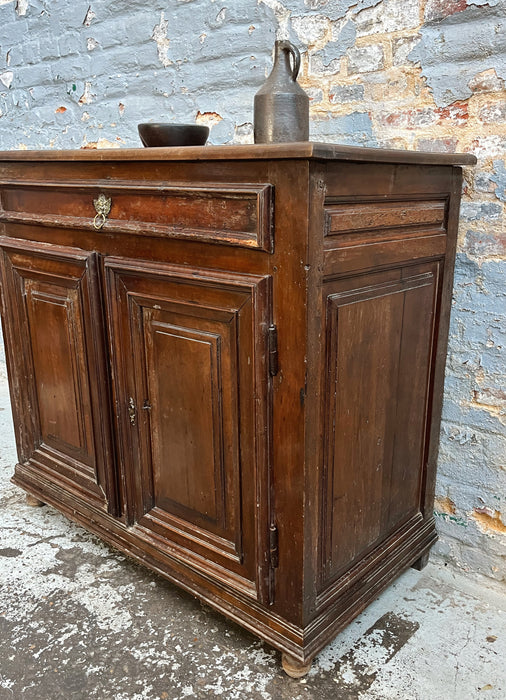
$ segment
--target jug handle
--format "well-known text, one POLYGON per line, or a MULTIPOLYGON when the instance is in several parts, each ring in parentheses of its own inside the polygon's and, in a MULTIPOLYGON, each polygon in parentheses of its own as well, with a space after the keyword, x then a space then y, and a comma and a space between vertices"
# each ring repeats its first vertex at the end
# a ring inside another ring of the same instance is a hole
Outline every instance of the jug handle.
POLYGON ((280 48, 285 51, 289 52, 293 58, 292 79, 295 83, 300 69, 301 58, 299 50, 290 41, 286 40, 281 42, 280 43, 280 48))

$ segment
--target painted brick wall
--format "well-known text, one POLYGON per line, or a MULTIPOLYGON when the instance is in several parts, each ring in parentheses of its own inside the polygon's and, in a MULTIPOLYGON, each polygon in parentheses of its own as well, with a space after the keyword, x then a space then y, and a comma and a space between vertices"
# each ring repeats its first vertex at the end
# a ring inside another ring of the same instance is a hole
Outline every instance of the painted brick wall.
POLYGON ((505 217, 506 195, 506 2, 500 0, 117 0, 0 0, 0 145, 1 149, 139 146, 135 125, 142 121, 197 121, 211 125, 211 143, 252 142, 252 99, 271 64, 271 48, 276 37, 292 39, 303 51, 301 82, 311 97, 311 139, 346 143, 436 151, 469 151, 478 155, 478 167, 465 172, 465 180, 441 441, 436 509, 441 538, 434 555, 476 575, 504 581, 506 550, 506 398, 504 356, 506 341, 506 250, 505 217))

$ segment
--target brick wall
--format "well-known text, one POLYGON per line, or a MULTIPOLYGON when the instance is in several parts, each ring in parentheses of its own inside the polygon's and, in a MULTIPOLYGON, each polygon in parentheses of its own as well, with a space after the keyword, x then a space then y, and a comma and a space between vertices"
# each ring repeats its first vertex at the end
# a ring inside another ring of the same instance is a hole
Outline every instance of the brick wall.
POLYGON ((346 143, 436 151, 470 151, 478 156, 478 167, 466 170, 440 451, 436 512, 441 538, 434 555, 460 568, 498 580, 504 580, 506 547, 506 440, 504 347, 506 343, 506 235, 504 231, 506 196, 506 3, 502 0, 171 0, 159 2, 135 0, 0 0, 0 145, 1 149, 139 146, 135 125, 142 121, 197 121, 211 125, 211 143, 252 142, 252 99, 271 64, 271 49, 276 36, 293 40, 303 52, 301 82, 311 96, 311 139, 346 143))

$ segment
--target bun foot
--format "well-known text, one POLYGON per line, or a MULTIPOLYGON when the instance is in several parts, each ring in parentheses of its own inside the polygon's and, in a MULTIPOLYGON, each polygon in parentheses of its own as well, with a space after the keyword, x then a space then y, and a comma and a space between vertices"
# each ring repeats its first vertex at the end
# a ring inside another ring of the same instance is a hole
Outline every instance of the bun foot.
POLYGON ((45 503, 41 501, 32 495, 27 493, 26 497, 26 501, 27 505, 34 507, 40 507, 45 505, 45 503))
POLYGON ((283 669, 288 676, 296 679, 301 678, 306 675, 309 671, 311 667, 312 661, 307 662, 303 663, 295 659, 287 654, 283 652, 282 655, 282 665, 283 669))
POLYGON ((429 559, 429 552, 427 552, 424 554, 417 560, 411 565, 413 569, 420 571, 425 568, 428 563, 429 559))

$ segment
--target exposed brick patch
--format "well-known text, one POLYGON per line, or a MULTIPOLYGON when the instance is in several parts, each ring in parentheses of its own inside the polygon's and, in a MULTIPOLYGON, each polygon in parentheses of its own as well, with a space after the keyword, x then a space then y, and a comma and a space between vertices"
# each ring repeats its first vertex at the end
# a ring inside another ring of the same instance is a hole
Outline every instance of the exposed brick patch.
POLYGON ((506 256, 506 232, 489 232, 483 230, 467 230, 464 241, 465 248, 469 255, 478 258, 485 258, 495 256, 506 256))
POLYGON ((418 37, 405 36, 394 39, 392 43, 392 57, 394 66, 405 64, 408 60, 408 56, 418 41, 418 37))
POLYGON ((421 109, 409 109, 397 112, 381 113, 376 116, 377 123, 380 128, 412 129, 429 126, 437 121, 437 116, 434 110, 429 108, 423 108, 421 109))
POLYGON ((425 138, 417 140, 417 150, 439 153, 456 153, 458 141, 456 138, 425 138))
POLYGON ((120 148, 120 143, 111 141, 103 138, 93 142, 86 142, 80 147, 83 149, 92 150, 96 150, 112 148, 120 148))
POLYGON ((385 61, 383 45, 377 44, 371 44, 361 48, 353 48, 348 51, 348 67, 349 73, 363 73, 381 70, 384 66, 385 61))
POLYGON ((20 16, 24 16, 27 14, 28 6, 29 5, 28 0, 16 0, 16 7, 15 5, 16 13, 20 16))
POLYGON ((215 112, 206 112, 202 113, 198 110, 195 120, 198 124, 202 124, 211 127, 217 124, 223 120, 222 116, 215 112))
POLYGON ((359 101, 364 98, 364 86, 360 84, 353 84, 351 85, 336 85, 331 87, 329 93, 329 98, 331 103, 345 103, 359 101))
POLYGON ((312 46, 323 40, 330 30, 330 22, 327 17, 320 15, 313 16, 311 15, 304 17, 293 17, 292 22, 295 31, 300 41, 309 46, 312 46))
POLYGON ((317 88, 315 87, 313 88, 309 88, 305 90, 309 97, 311 103, 317 103, 321 102, 324 98, 323 91, 321 88, 317 88))
POLYGON ((471 146, 472 150, 478 157, 485 158, 495 157, 504 155, 506 152, 506 136, 499 134, 492 134, 494 135, 481 136, 473 140, 471 146))
POLYGON ((506 391, 492 387, 487 387, 479 390, 475 390, 473 393, 473 400, 477 403, 483 404, 489 406, 495 406, 500 407, 506 403, 506 391))
POLYGON ((438 124, 451 123, 452 127, 465 125, 469 117, 467 102, 457 102, 446 107, 433 109, 429 107, 417 109, 411 109, 403 110, 396 112, 378 114, 378 122, 381 127, 391 128, 415 129, 438 124))
POLYGON ((172 62, 168 56, 168 52, 170 44, 170 41, 167 35, 169 21, 165 19, 163 10, 162 10, 159 24, 154 26, 151 38, 156 42, 159 62, 165 67, 171 66, 172 62))
POLYGON ((495 92, 505 90, 505 82, 502 78, 498 76, 494 68, 490 68, 479 73, 474 76, 469 83, 469 87, 473 93, 490 92, 495 92))
POLYGON ((425 20, 428 22, 438 21, 454 14, 464 11, 467 7, 467 0, 428 0, 425 9, 425 20))
POLYGON ((506 119, 506 100, 493 103, 488 103, 481 108, 479 115, 480 119, 485 123, 503 123, 506 119))
POLYGON ((443 497, 436 497, 434 506, 436 511, 450 515, 454 515, 456 512, 456 507, 454 502, 447 496, 443 497))
POLYGON ((92 9, 91 5, 90 5, 87 10, 85 17, 83 21, 83 25, 89 28, 94 18, 96 18, 96 14, 95 13, 92 9))
POLYGON ((5 87, 10 88, 12 84, 14 76, 14 75, 13 71, 8 70, 0 74, 0 81, 5 87))
POLYGON ((436 109, 435 112, 438 117, 438 120, 442 122, 448 119, 455 126, 461 126, 466 123, 469 117, 467 100, 453 103, 446 107, 436 109))
POLYGON ((478 525, 482 531, 488 534, 506 534, 506 526, 502 520, 501 512, 487 507, 475 508, 471 516, 478 525))
POLYGON ((357 27, 357 32, 358 36, 363 36, 390 33, 391 32, 417 28, 420 22, 419 5, 418 0, 383 0, 383 2, 379 2, 370 7, 363 10, 356 15, 355 20, 357 27))

